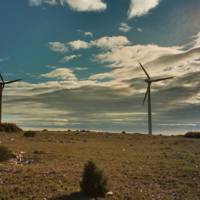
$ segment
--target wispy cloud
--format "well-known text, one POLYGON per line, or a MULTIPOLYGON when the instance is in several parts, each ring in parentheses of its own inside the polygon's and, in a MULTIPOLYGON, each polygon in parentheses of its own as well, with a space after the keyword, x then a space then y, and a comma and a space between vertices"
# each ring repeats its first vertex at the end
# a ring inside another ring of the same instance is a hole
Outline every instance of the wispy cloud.
POLYGON ((75 67, 74 70, 77 71, 84 71, 89 69, 86 67, 75 67))
POLYGON ((65 68, 58 68, 48 73, 40 75, 43 77, 50 78, 55 78, 59 80, 63 80, 76 81, 77 79, 74 73, 71 69, 65 68))
POLYGON ((127 32, 131 30, 132 29, 127 23, 123 22, 121 24, 120 22, 119 31, 127 33, 125 32, 127 32))
POLYGON ((49 42, 48 45, 49 43, 49 48, 53 51, 61 53, 64 53, 68 51, 68 50, 65 44, 60 42, 49 42))
POLYGON ((101 0, 29 0, 29 4, 32 6, 40 6, 41 4, 58 5, 64 6, 66 4, 72 9, 76 11, 84 12, 85 11, 102 11, 106 9, 108 5, 101 0))
POLYGON ((69 49, 75 50, 86 49, 93 47, 97 47, 105 50, 117 48, 119 48, 127 45, 131 43, 130 42, 127 37, 123 36, 104 36, 106 37, 102 37, 95 40, 92 40, 88 42, 82 40, 78 40, 70 41, 66 43, 58 42, 49 42, 49 45, 50 49, 56 52, 60 52, 63 53, 67 51, 69 49))
POLYGON ((3 62, 4 62, 10 58, 6 57, 4 58, 0 58, 0 63, 3 62))
POLYGON ((138 33, 139 32, 143 32, 143 29, 139 28, 137 28, 138 33))
POLYGON ((57 5, 57 0, 29 0, 29 4, 32 6, 38 6, 44 3, 51 5, 57 5))
POLYGON ((64 56, 63 59, 60 60, 61 63, 69 62, 70 61, 78 58, 82 56, 80 55, 71 55, 67 56, 64 56))

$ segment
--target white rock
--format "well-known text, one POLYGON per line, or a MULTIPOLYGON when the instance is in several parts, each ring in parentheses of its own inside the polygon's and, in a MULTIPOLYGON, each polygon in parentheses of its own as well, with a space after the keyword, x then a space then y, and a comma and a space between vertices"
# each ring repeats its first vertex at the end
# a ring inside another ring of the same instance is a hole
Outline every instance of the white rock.
POLYGON ((107 196, 112 196, 113 194, 112 190, 111 192, 110 190, 108 193, 107 191, 107 196))

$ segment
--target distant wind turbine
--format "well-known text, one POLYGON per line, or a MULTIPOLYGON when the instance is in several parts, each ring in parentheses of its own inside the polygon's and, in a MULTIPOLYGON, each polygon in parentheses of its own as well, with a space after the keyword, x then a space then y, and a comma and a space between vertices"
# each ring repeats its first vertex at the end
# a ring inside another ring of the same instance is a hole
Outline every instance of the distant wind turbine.
POLYGON ((151 84, 154 82, 158 82, 174 78, 175 77, 170 77, 155 79, 151 79, 151 78, 147 72, 146 70, 141 63, 139 63, 142 69, 146 75, 148 77, 145 80, 145 81, 147 84, 147 89, 144 97, 143 104, 144 106, 147 96, 148 98, 148 123, 149 135, 152 135, 152 115, 151 110, 152 112, 151 105, 151 84))
POLYGON ((2 98, 3 90, 5 86, 5 85, 20 81, 22 80, 20 79, 9 81, 4 81, 4 79, 2 75, 1 74, 0 72, 0 80, 1 78, 0 87, 0 125, 2 122, 2 98))

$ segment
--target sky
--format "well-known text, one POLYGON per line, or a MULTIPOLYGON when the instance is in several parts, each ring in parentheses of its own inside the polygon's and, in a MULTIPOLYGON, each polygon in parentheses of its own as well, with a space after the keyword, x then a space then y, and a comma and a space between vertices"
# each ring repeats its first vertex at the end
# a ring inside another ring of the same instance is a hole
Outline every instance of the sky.
POLYGON ((170 80, 153 84, 152 89, 153 131, 157 133, 175 134, 200 129, 200 0, 194 0, 71 0, 1 0, 0 7, 0 70, 5 80, 22 79, 22 81, 6 86, 3 95, 3 121, 16 123, 26 129, 81 129, 119 132, 123 131, 147 133, 147 105, 141 105, 146 91, 145 75, 139 66, 138 61, 142 63, 152 78, 171 76, 176 77, 170 80))

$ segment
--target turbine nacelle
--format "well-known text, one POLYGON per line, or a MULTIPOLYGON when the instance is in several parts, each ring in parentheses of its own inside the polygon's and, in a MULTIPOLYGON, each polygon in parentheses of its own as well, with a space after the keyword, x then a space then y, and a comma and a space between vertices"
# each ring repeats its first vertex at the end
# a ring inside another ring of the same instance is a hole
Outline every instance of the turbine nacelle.
POLYGON ((150 79, 145 79, 145 82, 149 84, 152 82, 150 79))
POLYGON ((4 79, 2 75, 1 74, 0 72, 0 125, 2 122, 2 96, 3 90, 5 86, 5 85, 14 83, 15 82, 21 81, 21 79, 19 79, 8 81, 4 81, 4 79))
POLYGON ((5 85, 13 83, 20 81, 22 80, 20 79, 19 79, 8 81, 4 81, 4 79, 2 75, 1 74, 0 72, 0 76, 1 82, 0 83, 1 89, 3 89, 5 85))

